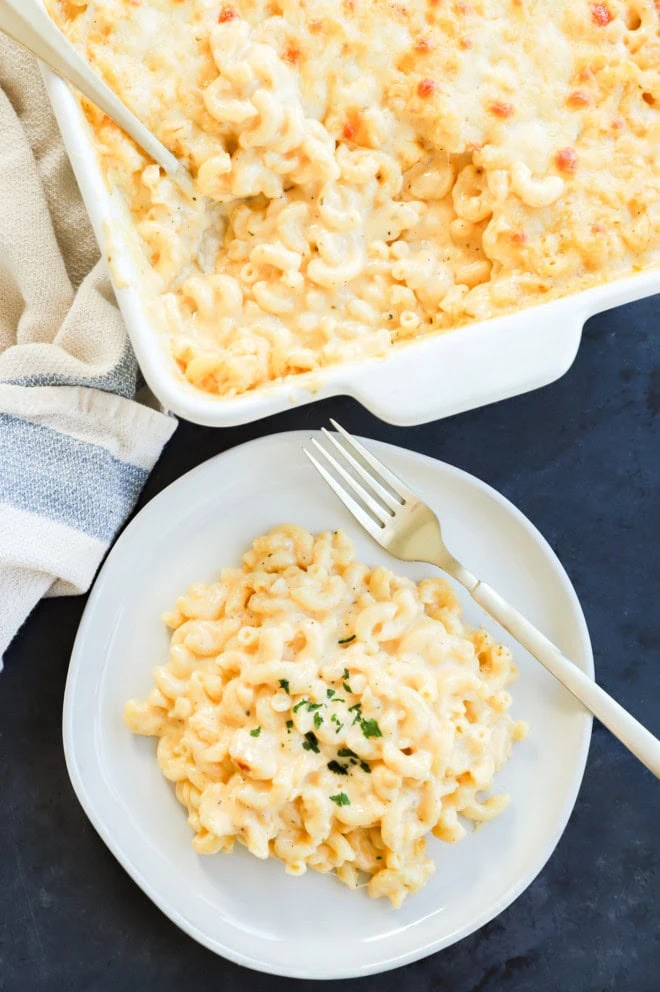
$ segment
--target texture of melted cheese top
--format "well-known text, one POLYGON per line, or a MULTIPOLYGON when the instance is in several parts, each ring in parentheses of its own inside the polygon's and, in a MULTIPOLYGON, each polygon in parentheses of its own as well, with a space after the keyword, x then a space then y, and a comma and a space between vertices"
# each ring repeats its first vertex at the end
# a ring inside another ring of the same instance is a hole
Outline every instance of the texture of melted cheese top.
POLYGON ((187 164, 196 179, 197 197, 185 195, 106 118, 87 104, 105 174, 124 193, 156 285, 154 305, 182 375, 201 390, 232 396, 288 376, 390 350, 393 343, 527 306, 657 263, 660 234, 660 17, 658 0, 470 0, 268 0, 51 0, 52 13, 67 35, 127 104, 187 164))

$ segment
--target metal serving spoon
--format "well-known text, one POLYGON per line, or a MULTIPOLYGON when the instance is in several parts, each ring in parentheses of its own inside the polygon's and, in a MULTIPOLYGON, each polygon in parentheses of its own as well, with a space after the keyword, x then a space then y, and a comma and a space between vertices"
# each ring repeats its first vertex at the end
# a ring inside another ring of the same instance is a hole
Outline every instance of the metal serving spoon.
POLYGON ((0 0, 0 29, 47 64, 54 72, 78 89, 125 131, 144 151, 184 188, 191 189, 192 178, 184 166, 123 103, 78 54, 49 17, 40 0, 0 0))

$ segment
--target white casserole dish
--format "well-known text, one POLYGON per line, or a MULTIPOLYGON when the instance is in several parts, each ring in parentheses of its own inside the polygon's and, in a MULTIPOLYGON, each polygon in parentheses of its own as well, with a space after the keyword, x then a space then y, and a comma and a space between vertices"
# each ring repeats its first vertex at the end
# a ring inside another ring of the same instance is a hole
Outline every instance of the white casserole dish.
POLYGON ((384 421, 402 425, 421 424, 496 401, 551 383, 568 370, 577 352, 584 323, 592 314, 660 292, 660 269, 649 270, 505 316, 468 325, 451 332, 426 336, 392 349, 387 357, 328 367, 228 399, 198 391, 183 379, 167 349, 166 337, 150 322, 140 267, 146 269, 126 235, 126 210, 119 196, 108 191, 93 149, 90 128, 68 84, 44 67, 45 84, 102 253, 109 260, 115 293, 136 355, 147 384, 166 410, 197 424, 222 427, 250 422, 295 406, 335 395, 351 395, 384 421))

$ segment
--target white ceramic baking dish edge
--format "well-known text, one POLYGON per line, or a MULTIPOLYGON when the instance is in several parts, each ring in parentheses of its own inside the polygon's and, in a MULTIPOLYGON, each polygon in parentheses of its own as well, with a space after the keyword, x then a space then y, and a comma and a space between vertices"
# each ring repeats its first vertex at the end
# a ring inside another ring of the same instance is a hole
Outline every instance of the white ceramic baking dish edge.
POLYGON ((44 81, 98 241, 105 258, 112 256, 111 272, 116 296, 143 376, 164 409, 197 424, 222 427, 250 422, 293 407, 335 395, 350 395, 384 421, 402 425, 421 424, 496 401, 551 383, 566 372, 575 358, 585 321, 595 313, 660 292, 660 268, 610 282, 574 295, 491 320, 468 325, 450 333, 430 335, 394 349, 385 359, 371 359, 331 367, 232 398, 214 397, 190 386, 180 375, 166 347, 165 338, 150 323, 136 273, 136 258, 122 234, 118 200, 105 185, 91 141, 91 131, 69 86, 45 67, 44 81))

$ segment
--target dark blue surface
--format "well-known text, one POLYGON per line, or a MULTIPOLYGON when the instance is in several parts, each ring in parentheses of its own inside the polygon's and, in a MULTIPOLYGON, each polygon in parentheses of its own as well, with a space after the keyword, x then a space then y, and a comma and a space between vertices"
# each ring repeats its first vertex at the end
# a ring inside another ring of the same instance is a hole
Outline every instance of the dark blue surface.
MULTIPOLYGON (((422 451, 467 469, 507 495, 540 528, 560 556, 580 596, 591 632, 599 681, 656 733, 660 730, 660 297, 599 316, 588 323, 575 365, 559 382, 536 392, 431 425, 402 429, 383 425, 348 399, 328 401, 243 428, 221 431, 182 424, 146 487, 144 500, 209 456, 264 433, 323 425, 332 414, 350 430, 422 451)), ((8 653, 0 684, 0 984, 2 992, 116 992, 123 989, 160 992, 274 992, 286 989, 330 988, 327 984, 295 982, 252 973, 219 959, 186 937, 155 908, 116 863, 88 823, 70 788, 62 755, 60 719, 67 664, 84 601, 80 598, 43 602, 8 653)), ((405 969, 353 982, 336 983, 336 987, 380 992, 660 992, 660 784, 603 729, 596 725, 584 783, 568 828, 548 866, 519 900, 496 920, 461 943, 405 969)))

